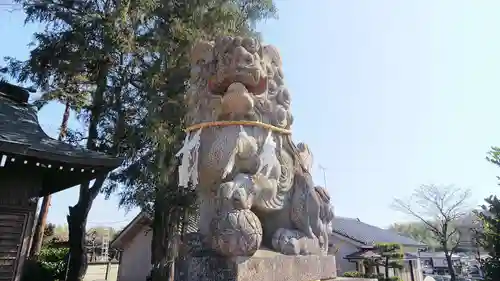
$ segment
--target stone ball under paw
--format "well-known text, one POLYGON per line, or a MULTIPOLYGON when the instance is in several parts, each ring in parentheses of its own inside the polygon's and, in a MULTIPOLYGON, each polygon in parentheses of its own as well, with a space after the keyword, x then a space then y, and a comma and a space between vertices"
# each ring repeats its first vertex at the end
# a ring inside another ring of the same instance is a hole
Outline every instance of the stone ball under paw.
POLYGON ((251 210, 232 210, 222 214, 213 220, 211 224, 212 240, 212 248, 219 254, 226 257, 237 256, 252 256, 259 248, 262 241, 262 235, 263 233, 261 224, 257 216, 251 210))

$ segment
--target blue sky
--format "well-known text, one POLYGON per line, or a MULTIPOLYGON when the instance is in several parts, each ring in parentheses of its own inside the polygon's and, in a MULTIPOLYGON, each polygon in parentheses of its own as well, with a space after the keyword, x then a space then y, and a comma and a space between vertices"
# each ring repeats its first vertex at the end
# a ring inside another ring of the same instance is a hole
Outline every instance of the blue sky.
MULTIPOLYGON (((293 128, 295 140, 307 142, 313 150, 316 163, 326 167, 327 184, 337 215, 359 218, 363 221, 380 226, 409 219, 389 208, 393 198, 409 196, 421 183, 449 184, 472 189, 471 207, 481 204, 483 198, 491 194, 498 194, 496 175, 500 175, 500 169, 487 162, 484 158, 491 145, 500 145, 500 115, 497 111, 500 100, 500 34, 499 1, 473 1, 447 0, 395 1, 317 0, 310 6, 299 0, 280 0, 278 6, 280 15, 278 20, 267 21, 258 26, 266 42, 276 45, 282 53, 286 80, 292 94, 295 123, 293 128)), ((35 26, 22 26, 23 16, 20 12, 9 13, 0 6, 0 56, 28 57, 29 51, 28 44, 35 26)), ((127 213, 117 209, 116 197, 106 202, 101 195, 95 202, 89 218, 89 227, 104 223, 116 226, 123 225, 135 215, 137 210, 127 213)), ((68 205, 77 202, 77 189, 73 188, 54 195, 48 221, 64 224, 68 205)), ((61 105, 52 104, 40 112, 40 121, 48 134, 55 136, 62 113, 61 105)), ((314 175, 317 182, 323 184, 323 175, 317 168, 314 175)))

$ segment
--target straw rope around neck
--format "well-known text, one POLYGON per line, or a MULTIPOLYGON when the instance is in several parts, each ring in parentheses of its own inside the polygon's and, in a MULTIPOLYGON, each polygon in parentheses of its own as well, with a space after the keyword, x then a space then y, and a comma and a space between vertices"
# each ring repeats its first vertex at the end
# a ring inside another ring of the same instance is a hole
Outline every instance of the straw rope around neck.
POLYGON ((256 121, 214 121, 210 122, 206 122, 200 123, 187 127, 184 131, 188 133, 194 131, 201 129, 212 127, 238 126, 240 125, 245 126, 254 126, 259 127, 283 134, 291 134, 291 130, 280 128, 269 124, 256 121))
MULTIPOLYGON (((276 144, 272 136, 271 131, 277 132, 283 134, 290 135, 292 131, 268 124, 255 121, 215 121, 213 122, 204 122, 190 126, 185 129, 186 134, 183 146, 177 153, 176 156, 182 156, 180 164, 178 168, 179 176, 179 186, 188 187, 190 182, 194 185, 198 184, 198 152, 200 145, 200 134, 204 128, 214 127, 235 126, 240 126, 240 133, 238 134, 238 138, 245 137, 246 133, 243 128, 243 126, 257 126, 269 130, 267 139, 262 146, 269 148, 269 146, 276 148, 276 144), (195 132, 193 136, 190 135, 195 132)), ((237 150, 234 150, 229 159, 231 159, 224 170, 226 175, 226 171, 232 171, 234 164, 234 158, 237 150)), ((266 163, 269 157, 262 159, 261 164, 262 165, 269 167, 269 163, 266 163)), ((269 152, 274 150, 264 149, 264 155, 260 155, 259 157, 268 156, 269 152)))

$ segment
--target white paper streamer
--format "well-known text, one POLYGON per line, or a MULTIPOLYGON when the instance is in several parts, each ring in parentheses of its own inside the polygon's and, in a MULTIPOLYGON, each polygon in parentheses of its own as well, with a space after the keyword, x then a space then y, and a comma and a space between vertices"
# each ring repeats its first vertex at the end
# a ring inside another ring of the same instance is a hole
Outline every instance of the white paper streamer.
POLYGON ((188 132, 183 143, 183 147, 180 149, 176 155, 176 157, 182 156, 181 163, 178 169, 179 177, 179 186, 184 187, 188 187, 189 182, 191 179, 192 184, 195 185, 198 183, 198 152, 200 139, 201 129, 199 129, 190 141, 190 133, 188 132), (193 162, 191 163, 192 158, 193 162))
POLYGON ((276 149, 277 145, 272 134, 272 130, 269 130, 269 132, 262 147, 262 148, 260 155, 259 154, 260 162, 257 172, 258 173, 262 172, 264 168, 266 168, 266 172, 265 174, 268 178, 277 160, 276 155, 276 149))
POLYGON ((236 141, 235 147, 234 147, 227 164, 223 172, 222 179, 224 179, 233 171, 236 159, 235 159, 239 149, 239 144, 241 143, 250 142, 250 138, 246 132, 242 125, 240 125, 240 131, 238 135, 238 137, 236 141))
POLYGON ((193 137, 191 141, 192 145, 193 145, 192 150, 192 156, 193 160, 190 172, 190 177, 192 185, 196 186, 198 183, 198 159, 199 153, 200 141, 201 129, 199 129, 193 137))

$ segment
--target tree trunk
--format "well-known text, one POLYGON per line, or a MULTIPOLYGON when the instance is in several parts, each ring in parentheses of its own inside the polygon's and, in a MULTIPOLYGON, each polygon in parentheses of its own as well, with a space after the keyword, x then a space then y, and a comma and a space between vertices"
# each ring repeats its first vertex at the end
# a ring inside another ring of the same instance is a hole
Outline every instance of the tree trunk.
POLYGON ((33 239, 29 256, 31 258, 35 258, 39 255, 42 245, 44 235, 44 231, 49 208, 50 208, 51 196, 52 195, 44 196, 42 203, 38 217, 38 218, 33 236, 33 239))
POLYGON ((152 267, 151 276, 153 281, 158 281, 163 279, 166 274, 163 270, 162 265, 162 257, 166 256, 166 234, 167 230, 165 226, 164 227, 165 221, 164 217, 169 215, 163 211, 162 202, 158 199, 159 195, 157 195, 155 201, 154 212, 153 225, 152 227, 153 235, 151 247, 151 259, 152 267))
MULTIPOLYGON (((85 273, 87 261, 84 245, 86 232, 86 226, 87 218, 93 202, 97 196, 105 180, 107 175, 97 177, 91 188, 90 183, 82 184, 80 186, 79 200, 75 206, 69 208, 69 214, 67 217, 69 234, 70 254, 66 281, 80 281, 85 273)), ((90 119, 88 127, 88 135, 86 148, 90 150, 97 150, 98 130, 98 125, 102 114, 104 101, 104 94, 107 88, 107 83, 108 73, 110 65, 105 61, 100 67, 97 79, 97 87, 93 95, 92 106, 90 112, 90 119)))
POLYGON ((447 260, 448 270, 450 274, 451 279, 449 280, 452 281, 456 281, 456 276, 453 265, 452 257, 452 253, 450 253, 446 248, 444 249, 446 260, 447 260))
POLYGON ((84 275, 85 275, 87 258, 84 246, 85 234, 85 221, 87 216, 84 204, 80 204, 80 202, 74 206, 69 208, 69 214, 67 217, 69 233, 70 254, 67 277, 66 278, 67 281, 78 281, 82 280, 84 275))
POLYGON ((105 176, 100 176, 95 181, 91 188, 86 184, 82 184, 80 187, 80 192, 79 199, 76 205, 69 207, 69 215, 67 216, 69 235, 69 243, 70 255, 67 274, 66 281, 81 281, 83 278, 87 268, 87 256, 85 246, 84 244, 86 235, 86 225, 88 214, 92 206, 93 201, 97 196, 105 180, 105 176))
MULTIPOLYGON (((45 227, 48 214, 50 207, 51 199, 51 195, 46 195, 43 199, 39 215, 33 236, 32 246, 31 244, 30 258, 33 258, 39 255, 42 245, 44 234, 45 227)), ((60 141, 63 139, 67 131, 67 127, 70 115, 70 102, 65 102, 65 108, 62 119, 58 139, 60 141)))
POLYGON ((152 255, 152 271, 151 275, 153 281, 173 281, 175 271, 174 262, 176 255, 176 249, 175 240, 177 231, 179 213, 174 210, 169 210, 169 208, 164 209, 164 204, 158 202, 155 206, 155 214, 153 226, 152 255))

